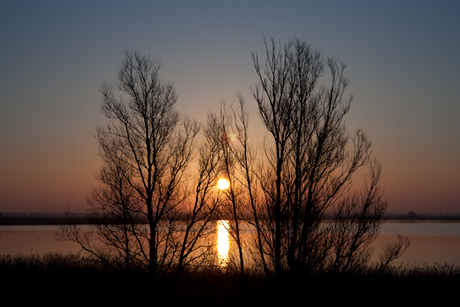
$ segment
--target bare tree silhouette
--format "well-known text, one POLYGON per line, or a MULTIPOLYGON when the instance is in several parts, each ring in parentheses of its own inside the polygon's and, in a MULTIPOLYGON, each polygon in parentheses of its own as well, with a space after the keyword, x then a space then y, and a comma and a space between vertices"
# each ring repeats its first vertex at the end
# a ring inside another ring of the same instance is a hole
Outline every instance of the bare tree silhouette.
POLYGON ((283 45, 272 40, 266 44, 266 61, 261 64, 257 53, 253 53, 254 66, 260 81, 252 90, 262 121, 271 137, 264 143, 265 158, 263 163, 267 166, 257 177, 265 196, 265 206, 256 208, 253 213, 267 218, 259 220, 265 223, 259 230, 264 229, 261 251, 261 258, 271 263, 274 274, 278 276, 287 273, 310 272, 324 268, 342 271, 360 268, 369 258, 369 247, 375 237, 387 205, 381 198, 382 192, 378 185, 382 167, 372 156, 371 145, 363 131, 357 130, 353 139, 347 135, 344 118, 351 108, 352 96, 346 96, 348 81, 344 75, 345 65, 332 58, 323 59, 320 52, 314 49, 305 40, 295 39, 283 45), (362 192, 352 192, 354 175, 365 168, 370 170, 366 178, 367 185, 362 192), (326 63, 331 80, 328 85, 319 84, 326 63))
POLYGON ((164 273, 174 267, 179 274, 190 261, 204 255, 198 239, 206 234, 211 216, 218 202, 209 197, 211 187, 214 183, 216 156, 220 153, 209 142, 201 148, 197 179, 193 183, 187 174, 194 152, 199 126, 196 122, 181 116, 174 108, 177 98, 173 84, 161 82, 159 78, 159 63, 147 56, 127 51, 118 74, 118 88, 125 96, 116 99, 112 86, 104 84, 100 87, 103 99, 102 111, 110 121, 106 125, 98 126, 96 134, 102 160, 104 165, 96 176, 102 186, 95 187, 89 199, 93 230, 82 232, 74 225, 68 225, 61 230, 61 238, 79 242, 85 250, 107 263, 117 263, 120 259, 128 269, 133 263, 146 266, 153 275, 164 273))

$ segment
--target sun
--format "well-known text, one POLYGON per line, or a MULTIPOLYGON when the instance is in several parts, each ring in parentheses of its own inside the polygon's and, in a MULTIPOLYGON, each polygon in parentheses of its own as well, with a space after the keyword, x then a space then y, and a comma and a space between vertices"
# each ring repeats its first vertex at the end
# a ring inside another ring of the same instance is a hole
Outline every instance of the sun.
POLYGON ((228 189, 230 184, 229 181, 223 178, 221 179, 219 179, 217 183, 217 187, 221 190, 225 190, 228 189))

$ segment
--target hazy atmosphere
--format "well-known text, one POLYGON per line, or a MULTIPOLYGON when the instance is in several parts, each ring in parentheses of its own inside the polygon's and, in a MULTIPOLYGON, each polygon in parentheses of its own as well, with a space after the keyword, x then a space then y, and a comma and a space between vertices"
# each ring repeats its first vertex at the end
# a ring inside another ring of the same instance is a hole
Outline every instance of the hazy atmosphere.
POLYGON ((382 182, 389 212, 460 213, 460 73, 460 1, 230 1, 0 1, 0 212, 62 212, 69 208, 83 211, 86 205, 85 198, 95 182, 94 173, 100 165, 94 133, 97 124, 106 121, 100 110, 101 98, 99 88, 103 82, 116 83, 116 73, 127 49, 155 56, 162 64, 159 77, 175 84, 178 97, 177 110, 203 122, 209 110, 218 111, 222 100, 231 103, 237 100, 237 93, 244 95, 251 112, 251 124, 255 138, 262 139, 265 132, 260 128, 260 119, 249 87, 258 81, 250 51, 264 52, 264 36, 283 42, 296 37, 304 38, 326 56, 334 56, 348 63, 346 74, 350 79, 349 89, 355 96, 347 122, 350 132, 361 127, 372 141, 374 154, 383 164, 382 182))

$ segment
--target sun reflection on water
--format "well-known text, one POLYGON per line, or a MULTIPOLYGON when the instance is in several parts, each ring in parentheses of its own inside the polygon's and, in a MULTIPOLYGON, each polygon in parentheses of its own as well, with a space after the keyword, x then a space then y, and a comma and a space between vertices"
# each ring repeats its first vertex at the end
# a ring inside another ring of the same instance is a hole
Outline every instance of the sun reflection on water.
POLYGON ((217 253, 219 265, 222 268, 228 267, 227 266, 229 259, 229 250, 230 246, 229 233, 229 221, 225 220, 218 220, 217 223, 217 253))

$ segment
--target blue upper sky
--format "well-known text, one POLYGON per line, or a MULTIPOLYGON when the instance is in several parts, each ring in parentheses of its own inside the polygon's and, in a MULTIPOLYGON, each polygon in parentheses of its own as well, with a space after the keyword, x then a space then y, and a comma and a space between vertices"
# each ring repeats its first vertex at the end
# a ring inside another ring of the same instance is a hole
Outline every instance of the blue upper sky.
MULTIPOLYGON (((295 37, 305 38, 326 56, 334 56, 348 63, 349 89, 356 95, 347 123, 351 131, 359 127, 364 129, 373 143, 374 152, 383 164, 383 183, 389 211, 443 212, 460 211, 460 33, 460 1, 448 1, 181 1, 0 1, 0 211, 64 211, 67 207, 84 208, 86 195, 94 181, 94 173, 100 165, 93 133, 96 124, 105 121, 99 109, 101 82, 115 82, 115 75, 127 48, 157 57, 162 63, 161 78, 175 83, 179 97, 177 108, 197 120, 204 121, 208 110, 218 111, 221 101, 234 102, 238 91, 245 96, 252 112, 252 124, 258 128, 259 118, 249 89, 257 80, 251 57, 251 51, 264 52, 263 36, 271 37, 282 42, 295 37)), ((263 138, 263 131, 255 129, 255 137, 263 138)))

